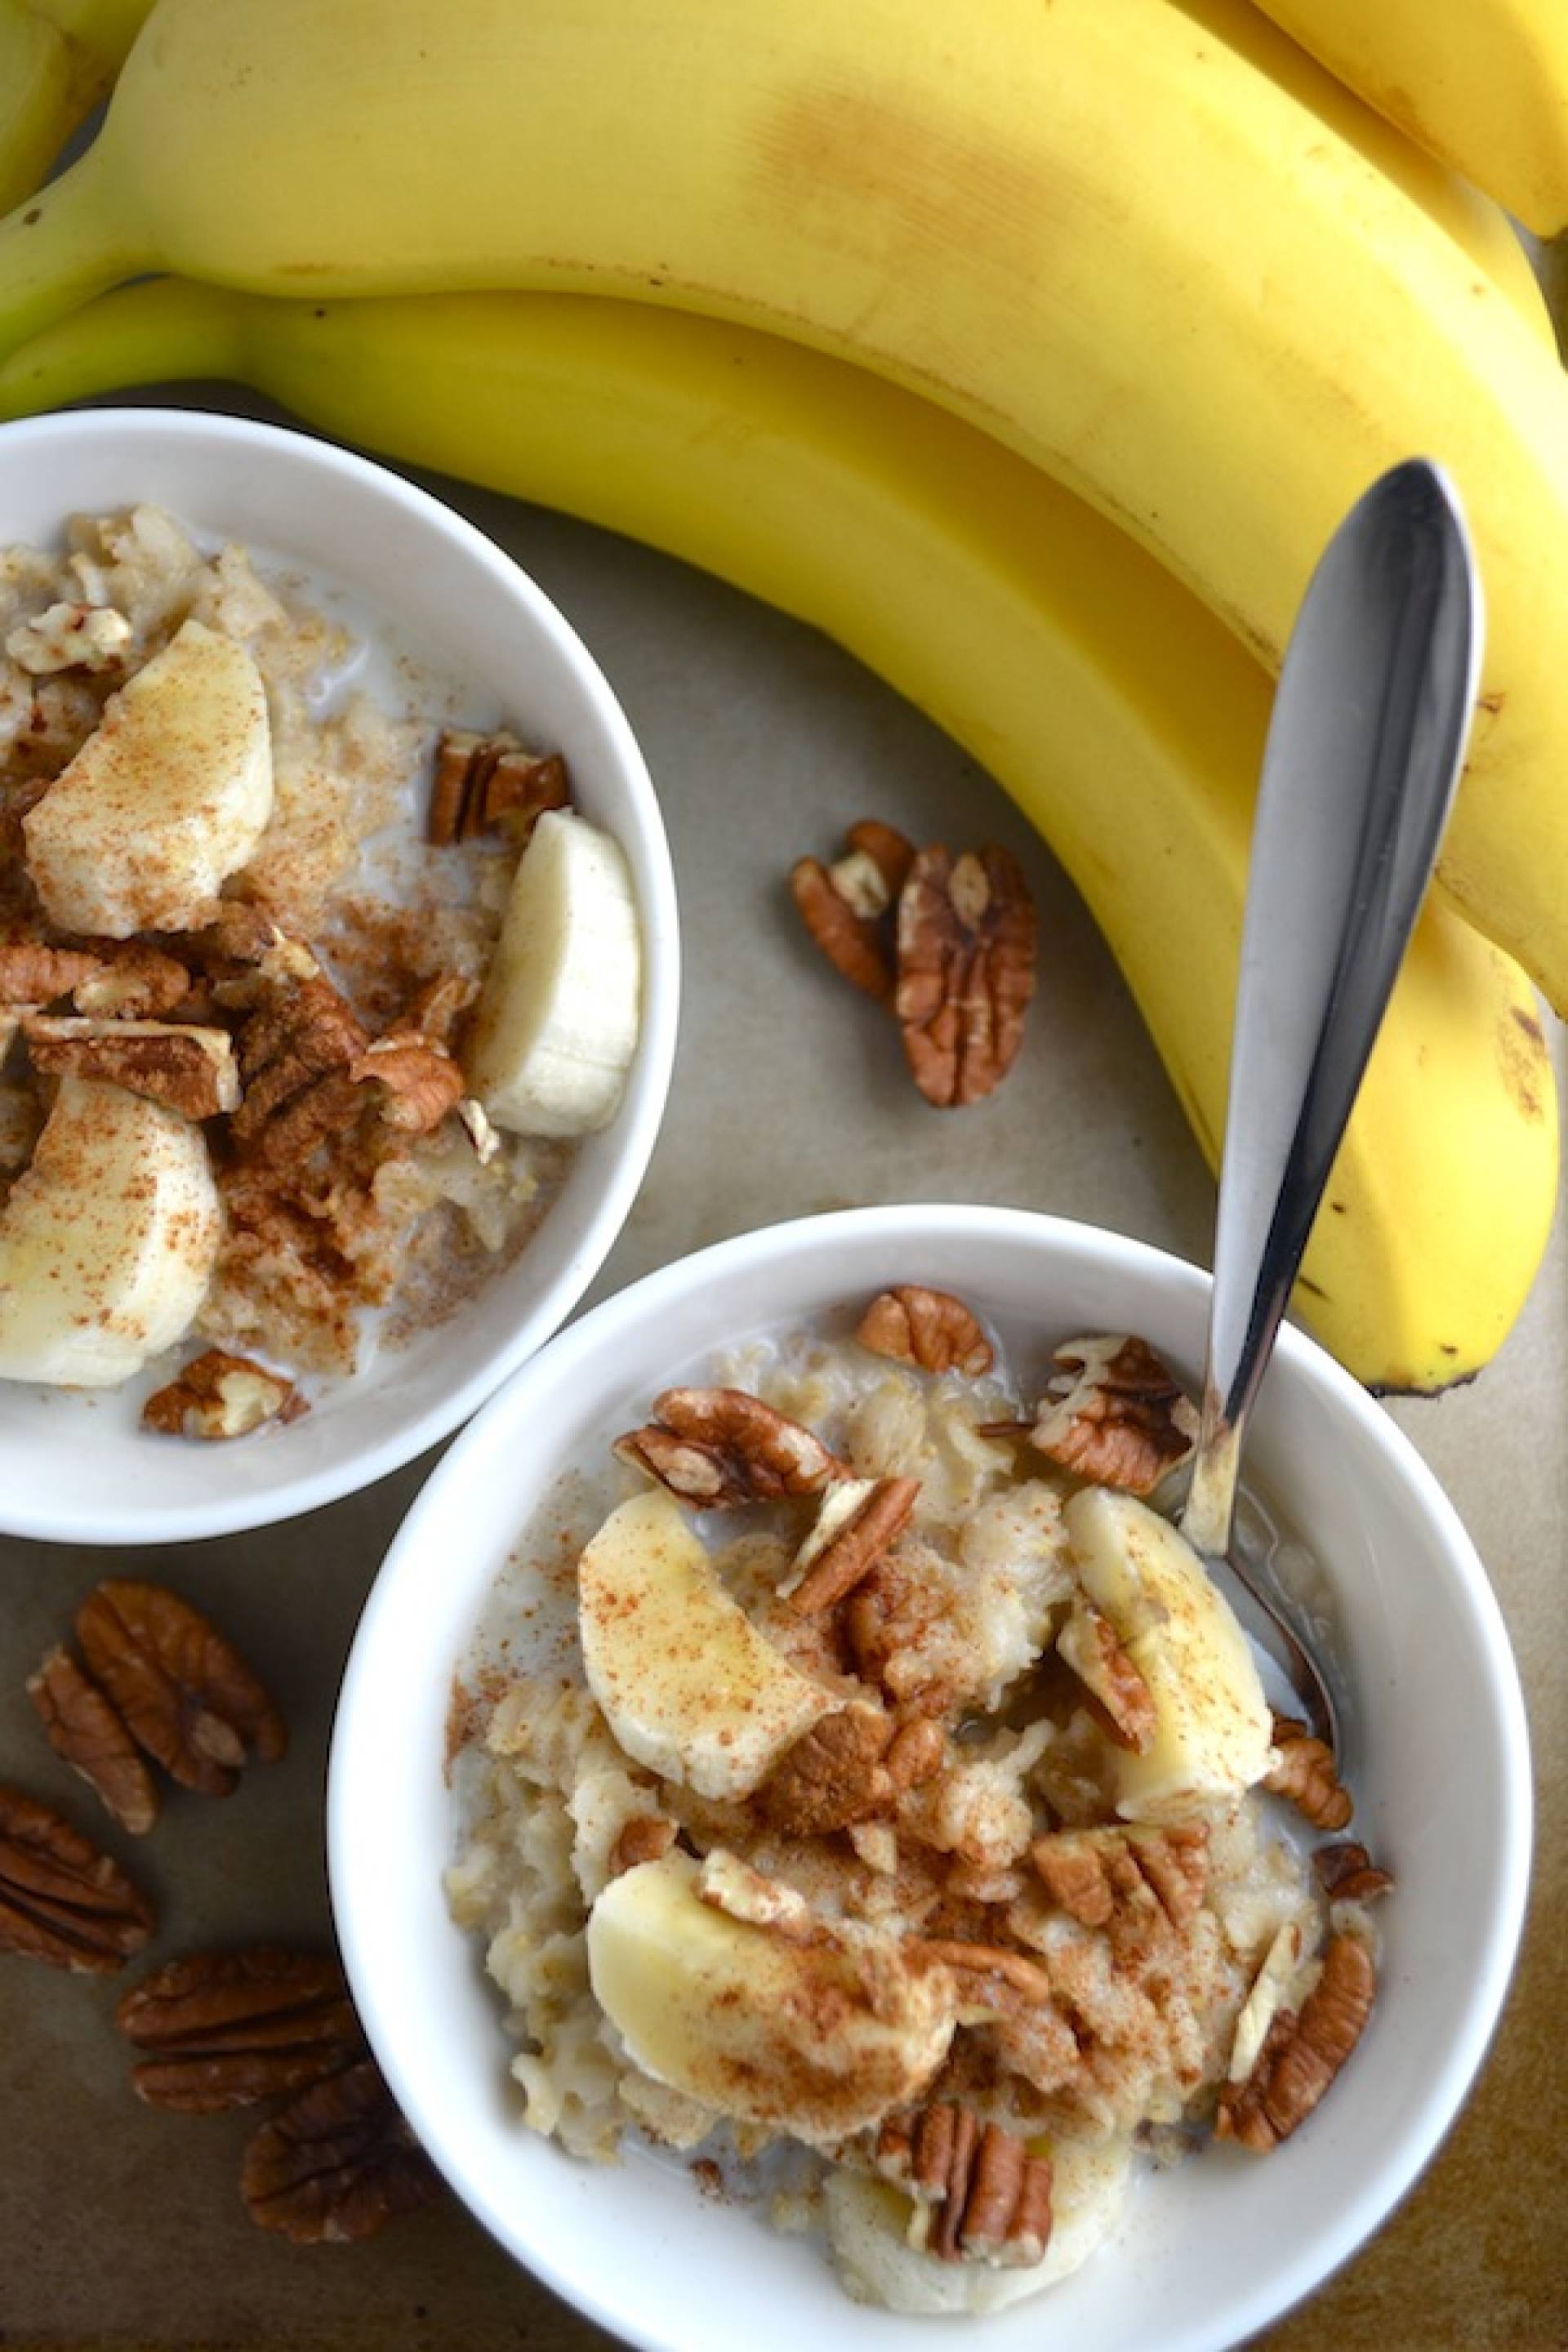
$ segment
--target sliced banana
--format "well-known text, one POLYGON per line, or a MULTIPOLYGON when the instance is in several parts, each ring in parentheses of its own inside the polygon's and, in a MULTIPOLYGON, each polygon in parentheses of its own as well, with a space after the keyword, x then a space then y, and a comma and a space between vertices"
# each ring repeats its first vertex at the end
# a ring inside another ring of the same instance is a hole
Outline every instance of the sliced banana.
POLYGON ((575 1136, 604 1128, 618 1108, 639 1035, 642 940, 629 871, 617 842, 574 813, 549 810, 540 816, 515 875, 502 930, 479 1003, 466 1066, 473 1091, 497 1127, 539 1136, 575 1136))
POLYGON ((1147 1685, 1157 1714, 1154 1737, 1143 1752, 1114 1751, 1118 1812, 1129 1819, 1168 1820, 1215 1801, 1230 1800, 1261 1779, 1268 1768, 1272 1732, 1270 1713, 1246 1635, 1195 1552, 1172 1523, 1129 1495, 1089 1487, 1070 1497, 1063 1518, 1083 1589, 1107 1618, 1147 1685))
POLYGON ((723 2115, 778 2127, 816 2143, 860 2131, 922 2091, 946 2056, 956 2021, 953 1987, 946 1970, 912 1969, 900 1962, 896 1939, 863 1931, 865 1965, 828 1932, 808 1942, 734 1917, 700 1899, 698 1864, 676 1851, 618 1875, 600 1895, 588 1918, 587 1947, 593 1992, 638 2069, 723 2115))
POLYGON ((189 619, 163 651, 150 659, 106 705, 100 723, 23 823, 27 865, 47 916, 65 929, 121 939, 146 929, 184 930, 204 922, 223 881, 248 861, 271 814, 273 786, 269 728, 263 679, 243 646, 189 619))
POLYGON ((85 1387, 116 1385, 182 1336, 197 1312, 214 1268, 221 1237, 220 1209, 202 1129, 158 1103, 99 1081, 66 1077, 27 1169, 0 1211, 0 1378, 85 1387))
POLYGON ((638 1762, 710 1799, 743 1798, 757 1788, 784 1752, 841 1701, 798 1670, 763 1635, 724 1588, 687 1518, 668 1494, 654 1489, 616 1507, 584 1550, 579 1565, 579 1630, 586 1679, 619 1745, 638 1762))
POLYGON ((1043 2261, 1028 2267, 996 2266, 982 2262, 944 2263, 923 2250, 910 2235, 920 2231, 921 2216, 911 2200, 889 2185, 839 2167, 829 2176, 825 2191, 826 2226, 830 2252, 846 2290, 857 2300, 912 2316, 990 2314, 1051 2287, 1081 2265, 1108 2238, 1122 2218, 1131 2172, 1131 2145, 1123 2138, 1098 2146, 1069 2140, 1035 2149, 1053 2156, 1052 2231, 1043 2261))

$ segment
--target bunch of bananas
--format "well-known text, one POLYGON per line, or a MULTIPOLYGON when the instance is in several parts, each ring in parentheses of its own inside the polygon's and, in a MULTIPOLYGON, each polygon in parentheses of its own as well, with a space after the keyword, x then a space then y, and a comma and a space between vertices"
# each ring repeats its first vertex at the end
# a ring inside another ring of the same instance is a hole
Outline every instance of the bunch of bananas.
POLYGON ((1500 1344, 1538 1266, 1556 1197, 1556 1107, 1531 982, 1568 1006, 1568 701, 1556 677, 1568 629, 1568 397, 1537 283, 1490 187, 1543 229, 1568 220, 1568 27, 1558 0, 1451 0, 1469 64, 1448 71, 1425 8, 1307 0, 992 0, 961 24, 934 0, 787 0, 766 22, 732 0, 0 0, 0 179, 15 193, 124 57, 104 129, 77 164, 0 223, 0 413, 15 415, 135 382, 231 374, 340 436, 633 532, 818 624, 929 711, 1003 782, 1083 889, 1125 972, 1207 1156, 1221 1129, 1252 797, 1277 661, 1319 546, 1372 476, 1413 451, 1443 459, 1458 478, 1480 548, 1491 635, 1469 764, 1439 874, 1307 1256, 1300 1307, 1341 1360, 1371 1383, 1427 1391, 1474 1372, 1500 1344), (1420 145, 1363 100, 1396 87, 1420 145))

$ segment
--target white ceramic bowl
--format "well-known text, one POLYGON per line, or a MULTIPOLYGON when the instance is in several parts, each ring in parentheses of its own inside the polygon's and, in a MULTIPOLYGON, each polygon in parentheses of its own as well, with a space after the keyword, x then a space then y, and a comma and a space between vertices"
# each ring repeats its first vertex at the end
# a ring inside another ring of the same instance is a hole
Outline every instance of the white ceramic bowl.
POLYGON ((452 1319, 324 1393, 302 1421, 234 1445, 180 1444, 139 1433, 131 1398, 0 1384, 0 1531, 82 1543, 153 1543, 216 1535, 278 1520, 334 1499, 391 1472, 452 1431, 561 1324, 583 1294, 618 1234, 647 1168, 668 1093, 679 1012, 679 941, 673 878, 658 800, 632 731, 600 669, 552 603, 507 555, 443 503, 384 468, 304 434, 217 415, 137 409, 82 411, 0 426, 0 542, 56 543, 67 515, 152 501, 172 510, 201 542, 237 540, 300 575, 306 591, 327 591, 348 620, 380 630, 458 698, 453 716, 487 710, 566 755, 583 812, 616 836, 630 862, 644 928, 646 980, 642 1036, 626 1098, 612 1126, 582 1144, 562 1193, 517 1261, 452 1319))
MULTIPOLYGON (((607 1439, 642 1415, 658 1388, 700 1375, 716 1347, 858 1302, 900 1279, 944 1285, 969 1299, 1038 1366, 1048 1343, 1085 1328, 1134 1329, 1192 1376, 1200 1362, 1208 1276, 1180 1261, 1106 1233, 1020 1213, 960 1206, 851 1211, 769 1229, 707 1250, 640 1282, 563 1332, 478 1417, 418 1498, 374 1588, 351 1657, 335 1727, 327 1810, 332 1896, 352 1986, 375 2052, 413 2125, 458 2194, 514 2255, 603 2326, 658 2352, 793 2352, 815 2341, 866 2352, 928 2352, 956 2322, 900 2320, 847 2302, 817 2243, 777 2236, 752 2211, 703 2198, 678 2168, 637 2153, 613 2170, 574 2162, 525 2129, 509 2081, 500 2000, 483 1977, 474 1940, 448 1922, 440 1887, 455 1824, 441 1770, 449 1678, 517 1533, 563 1468, 601 1462, 607 1439)), ((1359 1721, 1357 1832, 1398 1876, 1384 1914, 1384 1989, 1363 2042, 1331 2095, 1294 2141, 1263 2162, 1222 2148, 1140 2186, 1120 2235, 1057 2290, 975 2326, 987 2352, 1059 2343, 1082 2352, 1194 2352, 1236 2344, 1307 2293, 1377 2227, 1430 2157, 1468 2090, 1501 2006, 1521 1924, 1530 1843, 1529 1758, 1518 1679, 1485 1572, 1443 1492, 1398 1429, 1318 1347, 1287 1328, 1258 1405, 1247 1475, 1316 1547, 1336 1594, 1359 1721)))

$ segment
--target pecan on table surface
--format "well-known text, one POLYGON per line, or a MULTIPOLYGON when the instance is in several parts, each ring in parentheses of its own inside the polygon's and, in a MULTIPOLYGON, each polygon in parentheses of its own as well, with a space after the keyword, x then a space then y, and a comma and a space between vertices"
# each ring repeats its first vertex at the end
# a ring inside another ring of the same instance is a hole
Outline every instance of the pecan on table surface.
POLYGON ((728 1507, 817 1493, 832 1480, 849 1476, 848 1469, 807 1429, 744 1391, 727 1388, 668 1389, 655 1400, 651 1423, 616 1440, 615 1453, 698 1508, 728 1507))
POLYGON ((35 1958, 72 1971, 100 1973, 119 1969, 151 1937, 156 1921, 151 1903, 121 1867, 52 1809, 13 1789, 0 1789, 0 1950, 35 1958))
POLYGON ((941 2260, 983 2259, 1010 2266, 1030 2266, 1043 2260, 1051 2232, 1052 2166, 1047 2158, 1030 2155, 1021 2137, 994 2122, 984 2123, 969 2108, 937 2103, 885 2122, 877 2141, 874 2158, 877 2172, 933 2211, 926 2250, 941 2260))
POLYGON ((844 978, 877 1001, 890 1002, 895 989, 894 910, 915 855, 914 846, 894 829, 875 821, 863 821, 848 830, 847 854, 831 866, 814 857, 800 858, 791 872, 790 887, 796 909, 815 943, 844 978))
POLYGON ((979 1377, 992 1370, 994 1353, 976 1317, 963 1301, 951 1293, 917 1285, 899 1285, 879 1294, 867 1307, 855 1331, 858 1342, 871 1352, 936 1374, 956 1370, 969 1377, 979 1377))
POLYGON ((285 1724, 270 1696, 237 1650, 197 1612, 167 1588, 130 1580, 109 1580, 91 1591, 77 1614, 76 1630, 89 1669, 114 1704, 137 1742, 181 1784, 205 1795, 225 1796, 233 1790, 248 1749, 260 1762, 279 1761, 288 1746, 285 1724))
POLYGON ((560 754, 542 754, 530 750, 517 737, 503 731, 483 734, 467 730, 447 730, 437 746, 435 776, 426 824, 426 840, 437 847, 469 841, 489 832, 503 832, 524 846, 541 814, 572 804, 566 764, 560 754))
POLYGON ((121 2030, 135 2047, 148 2053, 132 2071, 136 2094, 150 2105, 193 2113, 211 2112, 290 2095, 345 2067, 363 2052, 363 2039, 339 1963, 328 1957, 264 1946, 237 1951, 200 1953, 173 1960, 123 1996, 115 2013, 121 2030))
POLYGON ((102 1080, 160 1103, 195 1122, 237 1109, 240 1099, 238 1074, 228 1033, 210 1027, 139 1020, 41 1016, 24 1017, 22 1029, 34 1066, 46 1076, 68 1076, 102 1080))
POLYGON ((186 1363, 176 1377, 147 1397, 140 1418, 144 1428, 193 1440, 217 1442, 247 1434, 270 1421, 290 1422, 309 1409, 290 1381, 247 1358, 210 1348, 186 1363))
POLYGON ((108 1810, 129 1833, 142 1835, 153 1827, 159 1809, 157 1790, 145 1763, 117 1709, 66 1649, 57 1645, 26 1683, 27 1693, 58 1754, 91 1786, 108 1810))
POLYGON ((1262 1787, 1287 1801, 1316 1827, 1335 1832, 1349 1823, 1353 1809, 1352 1797, 1338 1778, 1331 1751, 1300 1720, 1277 1716, 1273 1717, 1273 1742, 1279 1759, 1261 1781, 1262 1787))
POLYGON ((919 852, 900 897, 898 920, 898 976, 894 1003, 910 1072, 925 1098, 938 1108, 966 1106, 990 1094, 1007 1074, 1022 1044, 1025 1013, 1035 989, 1037 922, 1020 866, 1008 852, 994 847, 953 858, 940 844, 919 852))
POLYGON ((1126 1335, 1101 1335, 1068 1341, 1053 1351, 1059 1370, 1048 1384, 1033 1424, 998 1426, 995 1433, 1026 1436, 1031 1446, 1062 1467, 1089 1481, 1144 1496, 1192 1453, 1199 1427, 1196 1411, 1154 1351, 1141 1338, 1126 1335))
POLYGON ((1327 1944, 1319 1982, 1302 2003, 1299 2015, 1284 2008, 1274 2016, 1254 2067, 1241 2084, 1226 2084, 1221 2095, 1215 2126, 1216 2137, 1234 2138, 1256 2153, 1267 2153, 1292 2133, 1318 2104, 1354 2049, 1371 2012, 1376 1987, 1376 1969, 1367 1947, 1356 1937, 1339 1935, 1327 1944))
POLYGON ((440 2178, 418 2146, 374 2064, 367 2060, 313 2084, 254 2135, 246 2149, 241 2172, 241 2191, 254 2221, 300 2244, 366 2239, 393 2219, 431 2202, 440 2193, 440 2178))

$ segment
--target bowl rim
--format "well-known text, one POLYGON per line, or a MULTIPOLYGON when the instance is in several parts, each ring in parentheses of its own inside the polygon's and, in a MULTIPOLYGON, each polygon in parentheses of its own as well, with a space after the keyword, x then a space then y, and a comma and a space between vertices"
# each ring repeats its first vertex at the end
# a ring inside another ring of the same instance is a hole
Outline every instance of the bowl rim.
MULTIPOLYGON (((1203 1298, 1213 1282, 1209 1272, 1174 1254, 1106 1228, 1037 1212, 976 1204, 900 1202, 825 1213, 759 1226, 674 1260, 605 1299, 553 1338, 494 1395, 422 1488, 396 1532, 367 1595, 342 1676, 331 1734, 326 1788, 327 1864, 331 1907, 346 1973, 369 2042, 395 2096, 422 2138, 419 2085, 378 2002, 374 1953, 362 1937, 353 1901, 353 1775, 349 1760, 358 1719, 374 1720, 372 1683, 381 1626, 405 1605, 402 1586, 416 1570, 427 1527, 442 1520, 469 1466, 513 1417, 524 1418, 536 1386, 569 1382, 575 1368, 692 1286, 720 1290, 730 1274, 811 1247, 875 1242, 912 1224, 924 1238, 970 1236, 1095 1254, 1135 1276, 1203 1298)), ((1220 2334, 1188 2330, 1163 2344, 1161 2352, 1221 2352, 1247 2339, 1313 2293, 1376 2233, 1432 2159, 1469 2092, 1495 2033, 1509 1991, 1525 1918, 1532 1843, 1533 1791, 1524 1696, 1500 1609, 1479 1556, 1447 1493, 1411 1440, 1354 1378, 1298 1326, 1281 1326, 1275 1354, 1369 1437, 1410 1492, 1418 1515, 1448 1556, 1476 1642, 1479 1675, 1494 1706, 1505 1796, 1497 1859, 1500 1893, 1465 2007, 1464 2029, 1436 2058, 1416 2123, 1308 2255, 1282 2263, 1266 2286, 1234 2294, 1220 2334)), ((599 2326, 646 2352, 680 2352, 668 2336, 638 2327, 635 2316, 545 2245, 521 2252, 514 2215, 465 2160, 465 2150, 435 2132, 426 2145, 460 2200, 511 2257, 599 2326)))
POLYGON ((125 1524, 74 1508, 68 1482, 38 1509, 0 1498, 0 1534, 101 1549, 191 1542, 275 1525, 357 1493, 402 1468, 461 1425, 561 1328, 595 1276, 625 1225, 658 1140, 672 1079, 680 1010, 681 946, 674 867, 658 796, 639 742, 614 689, 585 641, 529 572, 467 516, 388 465, 300 427, 215 411, 149 404, 75 409, 0 423, 0 446, 8 449, 113 436, 123 442, 178 436, 233 449, 239 458, 319 469, 405 510, 417 527, 458 544, 498 594, 523 609, 554 660, 577 678, 597 711, 627 792, 631 814, 621 846, 636 862, 644 946, 643 1004, 637 1059, 612 1128, 616 1153, 578 1244, 497 1347, 427 1408, 385 1439, 305 1473, 281 1476, 261 1495, 226 1496, 219 1486, 200 1501, 146 1507, 129 1490, 120 1503, 125 1524))

